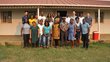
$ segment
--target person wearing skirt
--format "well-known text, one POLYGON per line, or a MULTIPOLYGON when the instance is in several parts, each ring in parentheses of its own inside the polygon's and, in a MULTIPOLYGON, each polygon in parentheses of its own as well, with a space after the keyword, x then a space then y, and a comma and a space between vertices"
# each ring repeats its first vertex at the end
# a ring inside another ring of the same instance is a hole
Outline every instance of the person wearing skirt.
POLYGON ((69 27, 68 32, 68 39, 70 43, 71 41, 71 47, 74 48, 74 42, 75 38, 76 28, 75 30, 76 27, 74 23, 74 19, 70 19, 69 27))

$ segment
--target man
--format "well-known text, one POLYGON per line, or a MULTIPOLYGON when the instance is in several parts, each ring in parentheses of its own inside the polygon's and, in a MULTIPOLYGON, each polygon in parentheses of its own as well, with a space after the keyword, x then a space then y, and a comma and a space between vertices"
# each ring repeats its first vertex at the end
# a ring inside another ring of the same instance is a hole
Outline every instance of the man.
POLYGON ((83 19, 83 24, 81 24, 81 31, 82 35, 83 47, 84 48, 88 49, 89 43, 89 37, 88 39, 90 30, 90 25, 87 23, 85 19, 83 19))
POLYGON ((79 19, 79 21, 82 25, 83 21, 84 17, 83 18, 83 13, 81 13, 79 19))
POLYGON ((74 23, 76 23, 75 17, 76 19, 76 16, 77 18, 76 13, 77 12, 73 11, 73 16, 72 14, 71 18, 74 19, 74 23))
POLYGON ((62 16, 61 18, 60 13, 57 13, 57 16, 53 19, 56 21, 60 23, 62 22, 62 16))
POLYGON ((90 25, 91 28, 92 25, 92 16, 91 18, 90 13, 87 13, 87 16, 85 18, 86 22, 90 25))
POLYGON ((27 10, 24 14, 24 16, 22 18, 22 23, 23 25, 26 21, 27 20, 28 22, 28 14, 27 10))
POLYGON ((42 18, 43 21, 43 25, 45 23, 46 17, 46 15, 45 17, 42 11, 41 13, 41 17, 40 15, 38 19, 41 20, 42 18))
POLYGON ((67 14, 66 21, 68 23, 70 23, 70 18, 67 14))
POLYGON ((67 40, 67 35, 68 31, 67 31, 69 26, 68 25, 68 24, 65 20, 65 16, 62 20, 62 22, 60 24, 61 33, 60 37, 61 37, 60 45, 61 47, 64 43, 66 46, 67 40))

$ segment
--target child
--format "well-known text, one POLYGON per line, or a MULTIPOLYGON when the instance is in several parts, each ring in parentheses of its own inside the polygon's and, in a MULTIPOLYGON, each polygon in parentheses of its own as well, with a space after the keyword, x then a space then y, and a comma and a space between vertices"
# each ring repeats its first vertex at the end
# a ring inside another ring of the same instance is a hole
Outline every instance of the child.
POLYGON ((76 25, 74 23, 74 19, 70 19, 69 27, 68 32, 68 39, 71 43, 73 49, 74 47, 74 43, 76 31, 76 25))
POLYGON ((49 26, 49 22, 47 21, 45 21, 45 24, 43 28, 43 40, 44 38, 43 42, 44 40, 43 44, 45 44, 43 46, 47 48, 48 48, 49 43, 50 39, 51 27, 49 26))
POLYGON ((89 43, 89 38, 88 38, 90 30, 90 26, 85 20, 84 18, 83 20, 83 24, 81 24, 81 31, 82 35, 83 47, 84 48, 88 49, 89 43))
POLYGON ((36 23, 37 22, 32 22, 32 26, 30 32, 30 38, 32 38, 32 47, 36 47, 38 43, 39 30, 39 28, 36 23))
POLYGON ((67 40, 67 36, 68 24, 65 20, 65 19, 64 17, 61 23, 60 23, 61 35, 61 40, 60 45, 61 47, 64 43, 66 46, 67 40))
POLYGON ((43 24, 43 20, 41 20, 43 19, 39 20, 39 22, 38 26, 40 31, 39 42, 39 47, 42 47, 43 43, 43 29, 44 25, 43 24))
POLYGON ((55 48, 59 47, 58 46, 58 42, 60 38, 60 31, 59 22, 57 21, 55 21, 52 29, 54 30, 52 30, 53 32, 52 33, 54 41, 55 41, 55 48))
POLYGON ((81 34, 80 36, 81 23, 78 16, 77 18, 76 16, 76 37, 75 35, 76 39, 76 43, 78 47, 80 44, 80 38, 81 34))

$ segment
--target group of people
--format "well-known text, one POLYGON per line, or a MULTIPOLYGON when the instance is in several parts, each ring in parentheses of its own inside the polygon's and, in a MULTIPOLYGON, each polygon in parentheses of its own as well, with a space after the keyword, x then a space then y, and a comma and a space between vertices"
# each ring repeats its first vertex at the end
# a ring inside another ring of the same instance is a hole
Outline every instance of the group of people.
POLYGON ((76 14, 74 10, 73 12, 73 16, 61 17, 59 12, 58 14, 57 12, 57 16, 53 16, 52 14, 48 14, 47 17, 43 15, 43 12, 40 13, 42 14, 38 17, 37 15, 31 15, 29 18, 28 12, 25 12, 25 14, 22 18, 22 23, 21 34, 23 37, 24 42, 23 45, 24 43, 24 48, 27 47, 29 47, 31 45, 33 47, 40 47, 47 48, 53 46, 56 48, 59 47, 71 45, 72 48, 77 47, 80 45, 80 40, 84 41, 83 42, 83 48, 88 48, 89 44, 89 36, 90 28, 92 25, 92 18, 89 13, 86 14, 88 15, 84 17, 83 14, 80 14, 80 16, 76 16, 76 14))

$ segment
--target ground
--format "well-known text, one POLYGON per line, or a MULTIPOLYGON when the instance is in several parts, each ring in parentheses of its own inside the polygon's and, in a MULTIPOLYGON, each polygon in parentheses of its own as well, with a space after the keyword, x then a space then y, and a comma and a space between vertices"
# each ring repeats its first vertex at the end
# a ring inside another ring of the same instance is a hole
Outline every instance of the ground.
POLYGON ((0 46, 0 62, 110 62, 110 44, 108 43, 91 43, 89 49, 87 50, 83 48, 81 48, 81 46, 77 48, 72 49, 69 45, 69 47, 64 47, 60 48, 60 47, 56 49, 57 48, 42 49, 44 48, 22 48, 22 46, 0 46))

